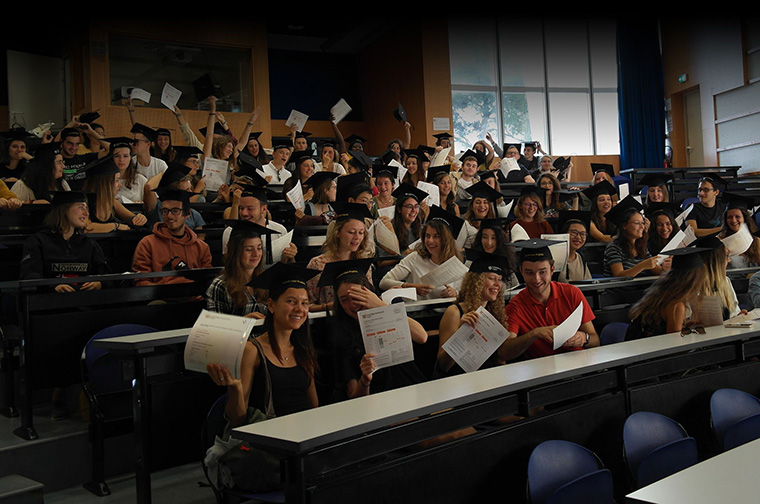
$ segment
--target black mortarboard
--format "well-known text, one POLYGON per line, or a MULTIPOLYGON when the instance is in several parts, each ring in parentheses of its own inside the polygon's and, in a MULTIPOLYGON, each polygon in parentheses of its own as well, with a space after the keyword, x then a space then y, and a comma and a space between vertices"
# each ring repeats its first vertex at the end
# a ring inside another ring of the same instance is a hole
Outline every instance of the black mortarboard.
POLYGON ((80 123, 83 123, 90 124, 97 120, 97 119, 101 117, 99 113, 96 111, 92 111, 94 112, 88 112, 81 114, 80 114, 78 119, 80 123))
POLYGON ((581 191, 580 190, 566 189, 561 189, 555 192, 559 195, 559 200, 565 202, 574 200, 578 196, 581 191))
POLYGON ((498 229, 505 232, 510 221, 510 219, 506 218, 491 218, 489 219, 479 219, 480 224, 479 229, 498 229))
POLYGON ((179 162, 183 162, 195 155, 199 157, 204 153, 200 148, 192 146, 172 146, 176 153, 175 157, 175 161, 179 162))
POLYGON ((121 148, 126 147, 130 148, 133 142, 133 138, 126 137, 120 136, 122 137, 112 137, 103 139, 105 142, 109 143, 111 154, 115 148, 121 148))
POLYGON ((392 161, 394 160, 399 161, 399 155, 395 152, 389 149, 379 156, 380 162, 383 164, 388 164, 392 161))
POLYGON ((253 197, 259 200, 263 205, 268 203, 267 191, 264 187, 247 184, 240 183, 236 183, 242 190, 241 198, 244 197, 253 197))
POLYGON ((649 173, 642 177, 639 182, 639 186, 659 186, 666 185, 668 181, 672 180, 673 177, 672 174, 666 173, 649 173))
POLYGON ((407 116, 406 111, 400 102, 399 102, 397 108, 393 109, 393 116, 400 122, 406 122, 407 120, 407 116))
POLYGON ((189 200, 193 193, 186 191, 170 187, 160 187, 153 190, 162 202, 169 201, 179 201, 183 203, 183 208, 188 210, 189 200))
POLYGON ((414 157, 419 159, 420 160, 424 161, 428 161, 428 158, 423 150, 416 148, 418 149, 404 149, 403 151, 406 155, 408 157, 414 157))
POLYGON ((360 169, 364 170, 368 170, 373 164, 372 159, 368 156, 362 151, 352 151, 354 150, 348 152, 352 159, 348 161, 354 166, 360 169))
POLYGON ((570 157, 566 158, 560 156, 553 161, 552 166, 558 170, 563 171, 561 170, 566 170, 569 166, 571 159, 570 157))
POLYGON ((60 133, 60 137, 62 140, 68 137, 77 136, 77 137, 81 137, 81 133, 78 129, 68 127, 70 128, 64 128, 60 133))
POLYGON ((295 135, 295 138, 305 138, 305 139, 310 136, 311 136, 312 133, 303 131, 297 131, 295 135))
POLYGON ((330 204, 335 212, 334 220, 340 222, 353 219, 364 222, 364 219, 372 219, 372 215, 366 204, 354 203, 349 203, 345 201, 337 201, 330 204))
POLYGON ((428 193, 417 188, 406 182, 400 184, 398 188, 397 188, 392 192, 392 196, 398 200, 403 199, 410 197, 414 199, 419 202, 421 202, 427 198, 428 193))
POLYGON ((672 270, 688 270, 700 268, 704 264, 701 252, 711 250, 707 248, 697 247, 683 247, 661 252, 664 255, 669 255, 673 257, 672 266, 672 270))
POLYGON ((340 174, 333 172, 321 171, 315 173, 302 184, 316 190, 318 187, 327 181, 336 179, 340 174))
POLYGON ((355 259, 340 261, 329 262, 325 264, 318 285, 320 287, 334 286, 339 283, 351 278, 366 278, 367 272, 373 263, 373 258, 367 258, 363 259, 355 259))
POLYGON ((146 139, 152 142, 156 141, 157 135, 157 131, 147 126, 140 123, 134 123, 130 131, 132 133, 139 133, 145 135, 146 139))
POLYGON ((52 159, 55 155, 60 153, 60 148, 61 142, 49 142, 51 143, 39 144, 35 147, 34 152, 35 158, 43 156, 48 156, 52 159))
POLYGON ((219 97, 223 95, 220 84, 216 80, 211 73, 207 73, 192 82, 195 95, 196 101, 201 102, 211 96, 219 97))
POLYGON ((439 144, 442 140, 447 139, 454 138, 451 134, 447 132, 445 132, 441 133, 433 134, 432 136, 436 138, 436 143, 439 144))
POLYGON ((519 250, 519 264, 526 261, 533 262, 548 260, 553 260, 553 256, 549 247, 554 244, 563 243, 563 242, 540 239, 532 239, 528 240, 522 240, 507 244, 519 250))
MULTIPOLYGON (((520 196, 525 196, 535 194, 540 198, 544 197, 544 194, 546 190, 536 185, 528 185, 520 188, 520 196)), ((542 198, 542 203, 544 202, 542 198)))
POLYGON ((617 191, 614 185, 605 180, 587 188, 582 191, 592 202, 595 202, 598 196, 604 194, 613 195, 617 195, 617 191))
POLYGON ((34 135, 27 131, 23 128, 19 127, 20 128, 14 128, 10 130, 0 133, 0 137, 1 137, 9 141, 25 140, 30 139, 35 137, 34 135))
POLYGON ((290 263, 277 262, 259 275, 254 277, 247 285, 257 288, 271 291, 274 287, 281 286, 284 290, 288 288, 296 288, 307 289, 306 282, 315 276, 321 273, 319 270, 309 269, 297 266, 290 263))
POLYGON ((235 236, 244 235, 248 237, 252 237, 275 234, 278 232, 251 221, 241 220, 224 220, 223 224, 232 228, 230 236, 235 236))
POLYGON ((468 157, 474 157, 476 160, 478 165, 484 164, 486 160, 485 155, 479 151, 471 149, 466 150, 463 154, 458 158, 463 161, 468 157))
POLYGON ((563 232, 566 226, 572 223, 576 223, 583 224, 586 228, 588 230, 590 226, 591 216, 591 211, 564 210, 560 210, 558 215, 557 228, 557 232, 563 232))
POLYGON ((466 259, 472 261, 468 272, 475 273, 496 273, 504 278, 508 276, 510 272, 508 258, 503 256, 497 255, 474 249, 465 249, 466 259))
POLYGON ((752 213, 757 203, 755 197, 748 195, 742 195, 734 193, 725 192, 721 194, 721 201, 727 204, 726 210, 733 209, 747 210, 752 213))
POLYGON ((517 152, 521 152, 522 148, 521 150, 522 144, 520 143, 504 143, 503 146, 503 152, 505 156, 507 152, 510 147, 514 147, 519 151, 517 152))
POLYGON ((711 250, 715 250, 720 248, 724 246, 723 242, 718 238, 720 231, 712 234, 700 237, 697 238, 693 245, 697 247, 706 249, 711 250))
POLYGON ((87 178, 103 176, 111 176, 120 172, 114 161, 111 154, 90 163, 83 168, 87 178))
POLYGON ((368 140, 356 134, 352 134, 344 139, 346 144, 349 148, 354 144, 358 142, 362 144, 364 144, 368 140))
POLYGON ((167 164, 167 169, 164 171, 158 184, 158 188, 163 188, 168 187, 172 184, 177 182, 189 174, 191 170, 190 168, 180 163, 175 162, 171 162, 167 164))
POLYGON ((487 170, 485 171, 478 172, 478 174, 480 181, 484 181, 490 178, 495 178, 499 183, 508 181, 501 170, 487 170))
POLYGON ((157 128, 156 127, 156 132, 157 136, 163 135, 166 136, 170 136, 171 138, 171 133, 169 129, 161 127, 157 128))
POLYGON ((259 138, 262 133, 263 132, 260 131, 256 132, 252 132, 250 133, 247 141, 253 140, 257 140, 257 142, 259 138))
MULTIPOLYGON (((216 122, 214 125, 213 130, 213 134, 223 136, 223 135, 227 135, 227 131, 224 128, 220 123, 216 122)), ((199 129, 199 131, 204 138, 207 136, 207 127, 203 127, 199 129)))
POLYGON ((288 162, 293 163, 298 167, 302 161, 308 159, 313 159, 314 151, 310 149, 299 151, 294 151, 292 152, 288 162))
POLYGON ((447 165, 442 165, 429 168, 427 172, 427 182, 434 183, 435 179, 441 174, 450 174, 451 168, 451 164, 447 165))
POLYGON ((535 152, 536 148, 536 143, 532 141, 526 141, 523 146, 524 148, 528 147, 532 147, 534 150, 535 152))
POLYGON ((466 189, 466 192, 470 194, 473 198, 485 198, 492 203, 499 199, 503 197, 502 193, 494 189, 484 181, 481 181, 475 184, 474 184, 466 189))
POLYGON ((448 226, 452 233, 453 238, 456 240, 465 222, 462 218, 458 217, 452 213, 442 209, 442 208, 437 205, 432 205, 426 222, 437 221, 442 222, 448 226))
POLYGON ((54 191, 52 194, 51 208, 67 204, 84 202, 90 204, 95 198, 95 193, 89 193, 77 191, 54 191))
POLYGON ((604 163, 590 163, 592 169, 592 173, 595 174, 599 172, 599 171, 603 171, 610 175, 611 179, 615 177, 614 168, 612 164, 604 163))
POLYGON ((372 192, 372 191, 368 184, 368 178, 366 172, 361 171, 353 174, 341 176, 337 178, 337 187, 336 200, 341 201, 347 201, 349 197, 356 199, 362 192, 372 192))
POLYGON ((706 180, 712 183, 715 189, 721 190, 728 187, 728 182, 716 173, 700 173, 700 182, 706 180))
POLYGON ((624 223, 622 221, 627 210, 632 209, 639 212, 643 209, 643 205, 636 200, 632 195, 628 195, 616 205, 609 210, 605 216, 605 218, 609 220, 619 227, 621 227, 624 223))
POLYGON ((292 140, 288 137, 283 137, 277 136, 272 138, 272 150, 285 149, 289 149, 293 147, 292 140))
POLYGON ((390 177, 394 182, 398 175, 398 167, 389 165, 382 165, 375 169, 375 175, 376 179, 382 176, 390 177))
MULTIPOLYGON (((435 147, 428 146, 420 144, 416 147, 416 150, 427 154, 431 156, 433 156, 434 155, 436 151, 435 147)), ((424 156, 422 158, 423 161, 428 161, 428 157, 424 156)))

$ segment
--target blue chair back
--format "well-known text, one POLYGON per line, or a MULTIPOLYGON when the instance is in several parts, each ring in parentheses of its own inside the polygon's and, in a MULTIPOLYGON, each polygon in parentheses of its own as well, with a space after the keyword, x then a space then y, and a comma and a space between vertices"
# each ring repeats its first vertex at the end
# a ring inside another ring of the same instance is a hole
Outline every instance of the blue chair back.
POLYGON ((724 450, 729 450, 753 440, 760 438, 760 414, 756 414, 748 417, 744 418, 726 430, 723 444, 724 450))
POLYGON ((760 413, 760 400, 752 395, 740 390, 724 388, 715 391, 711 397, 710 403, 711 421, 716 438, 720 447, 725 450, 724 439, 726 433, 728 429, 741 420, 750 416, 760 413))
POLYGON ((636 475, 636 480, 639 487, 643 487, 660 480, 695 464, 698 462, 698 456, 696 442, 694 438, 690 437, 676 440, 659 447, 654 450, 642 460, 638 467, 636 475))
POLYGON ((623 431, 624 452, 627 465, 633 475, 637 474, 639 464, 655 449, 676 440, 686 438, 687 434, 681 425, 668 417, 654 412, 641 411, 634 413, 627 418, 624 424, 623 431))
POLYGON ((624 341, 629 324, 622 322, 611 322, 604 326, 600 334, 600 339, 601 345, 607 345, 624 341))
POLYGON ((138 324, 118 324, 98 331, 88 342, 83 351, 83 356, 87 369, 87 378, 93 391, 96 393, 100 393, 124 389, 120 365, 121 359, 110 355, 106 349, 94 347, 93 342, 100 339, 156 332, 155 328, 138 324))
POLYGON ((695 197, 687 197, 682 201, 681 206, 682 210, 685 210, 689 205, 694 204, 699 202, 699 198, 695 197))
POLYGON ((561 440, 549 440, 538 445, 531 453, 528 464, 528 493, 533 504, 545 504, 550 495, 564 485, 581 477, 597 471, 602 468, 601 462, 593 452, 584 447, 572 442, 561 440))
POLYGON ((551 494, 545 504, 584 504, 588 503, 603 504, 614 503, 613 486, 613 481, 611 472, 607 469, 602 469, 578 478, 564 485, 551 494))

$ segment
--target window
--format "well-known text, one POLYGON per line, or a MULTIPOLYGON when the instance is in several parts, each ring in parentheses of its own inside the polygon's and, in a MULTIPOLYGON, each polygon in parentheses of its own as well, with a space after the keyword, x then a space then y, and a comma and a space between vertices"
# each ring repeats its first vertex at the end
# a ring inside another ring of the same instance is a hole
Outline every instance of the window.
POLYGON ((491 23, 466 18, 449 24, 449 38, 455 143, 458 150, 464 150, 490 133, 497 143, 539 140, 545 151, 561 155, 619 154, 616 36, 614 21, 573 19, 541 20, 516 23, 503 19, 491 23))

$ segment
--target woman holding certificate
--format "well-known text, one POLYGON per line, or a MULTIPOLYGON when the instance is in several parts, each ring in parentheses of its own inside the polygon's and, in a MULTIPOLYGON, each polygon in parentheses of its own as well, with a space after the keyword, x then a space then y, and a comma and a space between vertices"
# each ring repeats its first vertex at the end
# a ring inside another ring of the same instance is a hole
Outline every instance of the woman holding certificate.
POLYGON ((249 423, 267 409, 265 398, 271 391, 274 413, 279 417, 318 406, 314 377, 317 369, 316 355, 310 338, 308 321, 309 303, 306 282, 318 272, 282 263, 278 263, 254 279, 254 287, 269 290, 267 305, 268 311, 264 324, 265 332, 253 340, 248 340, 244 348, 239 379, 235 379, 232 372, 219 364, 209 364, 206 370, 216 385, 226 386, 228 395, 225 413, 232 428, 249 423), (267 391, 267 380, 272 383, 267 391))
MULTIPOLYGON (((384 356, 366 352, 364 337, 359 320, 359 312, 366 310, 389 306, 376 295, 367 279, 367 272, 373 259, 348 260, 327 264, 318 285, 332 288, 335 292, 338 301, 335 305, 334 312, 328 320, 329 331, 333 338, 333 352, 335 363, 334 399, 338 401, 416 384, 426 380, 424 376, 414 363, 412 351, 402 362, 381 367, 379 363, 384 356)), ((412 342, 421 344, 427 342, 427 333, 420 323, 406 316, 405 311, 401 315, 408 323, 408 337, 412 342)), ((398 339, 388 343, 398 349, 404 342, 408 350, 410 341, 398 339)), ((385 320, 395 328, 400 328, 396 322, 383 314, 375 320, 385 320)))
POLYGON ((263 247, 262 236, 276 232, 250 221, 237 220, 226 223, 232 227, 224 259, 224 269, 221 274, 211 282, 206 293, 207 310, 252 318, 263 319, 266 314, 266 306, 258 302, 255 296, 253 288, 249 285, 253 278, 263 272, 263 247))
MULTIPOLYGON (((439 328, 439 348, 434 377, 445 377, 464 373, 463 369, 453 360, 443 348, 444 343, 463 325, 468 324, 473 327, 478 323, 481 308, 485 310, 506 328, 505 302, 502 280, 508 278, 511 272, 506 258, 491 254, 468 249, 467 255, 473 258, 469 271, 464 277, 456 303, 447 308, 441 320, 439 328)), ((497 354, 495 350, 479 368, 483 370, 500 364, 497 354)))
MULTIPOLYGON (((433 275, 445 275, 450 271, 455 273, 457 268, 464 268, 462 255, 455 245, 454 234, 458 234, 463 224, 462 220, 434 205, 430 211, 430 218, 422 228, 422 235, 421 242, 403 259, 387 273, 379 283, 380 289, 385 290, 397 287, 414 287, 419 298, 423 299, 456 296, 457 292, 454 287, 459 281, 451 280, 441 284, 432 279, 433 275), (455 257, 459 264, 450 263, 443 267, 446 262, 455 257)), ((453 274, 451 278, 461 278, 461 275, 453 274)))
MULTIPOLYGON (((755 198, 732 193, 723 193, 723 201, 727 202, 727 206, 723 216, 723 225, 718 237, 723 239, 741 231, 745 233, 748 231, 754 235, 758 230, 755 220, 750 211, 755 207, 755 198), (748 229, 743 230, 745 223, 748 229)), ((729 268, 738 268, 759 266, 760 262, 760 239, 756 235, 751 237, 751 243, 746 251, 740 254, 734 254, 730 257, 729 268)))

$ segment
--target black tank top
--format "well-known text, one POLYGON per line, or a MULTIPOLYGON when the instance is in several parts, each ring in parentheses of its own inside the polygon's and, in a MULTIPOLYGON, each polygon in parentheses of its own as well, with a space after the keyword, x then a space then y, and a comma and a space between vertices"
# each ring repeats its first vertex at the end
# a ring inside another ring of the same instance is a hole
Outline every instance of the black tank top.
POLYGON ((263 352, 259 352, 263 358, 260 365, 255 374, 249 404, 265 412, 264 395, 265 381, 263 365, 267 366, 271 380, 273 403, 276 416, 282 416, 305 410, 310 408, 308 397, 308 389, 310 382, 309 376, 301 366, 289 367, 281 367, 272 363, 263 352))

